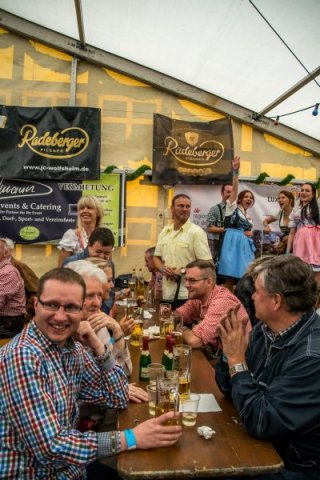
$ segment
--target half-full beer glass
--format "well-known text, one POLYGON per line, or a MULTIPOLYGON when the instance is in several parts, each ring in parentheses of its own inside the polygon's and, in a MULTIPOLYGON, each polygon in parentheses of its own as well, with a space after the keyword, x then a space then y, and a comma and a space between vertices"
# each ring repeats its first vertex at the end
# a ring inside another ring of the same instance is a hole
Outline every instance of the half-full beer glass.
MULTIPOLYGON (((158 376, 156 380, 156 402, 155 413, 157 417, 167 412, 172 411, 178 414, 179 410, 179 390, 177 377, 173 376, 171 378, 167 378, 158 376)), ((178 424, 179 422, 178 418, 167 421, 167 424, 178 424)))
POLYGON ((191 375, 192 357, 192 348, 188 345, 176 345, 173 349, 173 370, 178 371, 179 373, 179 391, 180 397, 188 397, 190 390, 191 375))

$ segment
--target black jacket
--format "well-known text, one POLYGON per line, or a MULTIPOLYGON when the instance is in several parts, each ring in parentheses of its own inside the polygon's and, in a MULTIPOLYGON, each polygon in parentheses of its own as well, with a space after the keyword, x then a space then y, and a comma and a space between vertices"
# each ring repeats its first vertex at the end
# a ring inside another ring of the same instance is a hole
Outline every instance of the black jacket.
POLYGON ((305 314, 297 325, 273 342, 266 333, 266 327, 259 322, 252 330, 246 356, 249 371, 238 373, 230 379, 228 372, 228 366, 222 357, 216 366, 216 380, 222 392, 226 395, 230 395, 249 433, 255 437, 267 439, 272 443, 279 453, 287 467, 293 470, 303 470, 307 468, 320 468, 320 317, 313 311, 305 314))

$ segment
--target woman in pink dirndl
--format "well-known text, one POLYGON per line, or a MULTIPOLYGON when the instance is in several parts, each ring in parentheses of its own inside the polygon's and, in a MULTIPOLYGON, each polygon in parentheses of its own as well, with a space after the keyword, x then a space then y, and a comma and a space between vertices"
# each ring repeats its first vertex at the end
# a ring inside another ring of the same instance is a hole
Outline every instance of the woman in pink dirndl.
POLYGON ((311 183, 307 182, 302 185, 300 192, 300 204, 297 208, 293 210, 290 216, 290 232, 287 249, 287 253, 291 252, 312 266, 319 289, 320 287, 320 224, 319 205, 317 199, 317 194, 316 187, 311 183))

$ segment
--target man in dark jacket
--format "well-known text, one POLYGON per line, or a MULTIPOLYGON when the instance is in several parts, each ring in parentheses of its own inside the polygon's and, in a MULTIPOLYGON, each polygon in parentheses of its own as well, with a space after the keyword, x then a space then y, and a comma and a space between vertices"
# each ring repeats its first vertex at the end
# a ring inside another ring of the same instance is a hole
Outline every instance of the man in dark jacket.
POLYGON ((244 424, 251 435, 269 440, 283 459, 285 467, 280 473, 256 476, 260 479, 310 480, 320 478, 320 318, 314 310, 317 294, 317 287, 312 269, 300 259, 292 255, 283 255, 273 258, 261 265, 255 281, 255 292, 253 296, 257 317, 261 322, 256 325, 252 331, 249 339, 234 311, 223 317, 217 331, 221 339, 224 353, 216 367, 216 379, 223 393, 231 396, 244 424))

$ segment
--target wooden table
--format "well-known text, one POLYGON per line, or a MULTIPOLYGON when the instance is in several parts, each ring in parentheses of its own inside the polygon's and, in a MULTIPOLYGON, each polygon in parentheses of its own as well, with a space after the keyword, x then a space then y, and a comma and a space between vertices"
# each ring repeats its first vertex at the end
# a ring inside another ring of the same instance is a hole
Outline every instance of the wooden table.
MULTIPOLYGON (((125 479, 134 479, 141 480, 145 479, 198 478, 248 475, 276 472, 283 466, 281 459, 270 443, 255 439, 247 434, 230 400, 225 399, 218 389, 214 379, 214 372, 212 367, 200 350, 194 350, 192 360, 192 372, 191 391, 199 393, 213 393, 222 410, 222 412, 198 413, 196 427, 184 427, 183 435, 174 447, 130 451, 121 453, 118 458, 118 474, 125 479), (197 434, 197 426, 208 425, 217 432, 210 440, 206 440, 197 434)), ((136 420, 143 421, 149 418, 148 404, 136 404, 130 403, 129 408, 119 414, 119 426, 121 430, 134 427, 136 420)), ((141 387, 145 388, 147 382, 138 382, 138 365, 140 353, 139 347, 131 347, 133 366, 133 373, 130 381, 136 381, 141 387)), ((152 362, 160 362, 164 345, 164 340, 153 340, 149 343, 152 362)))

